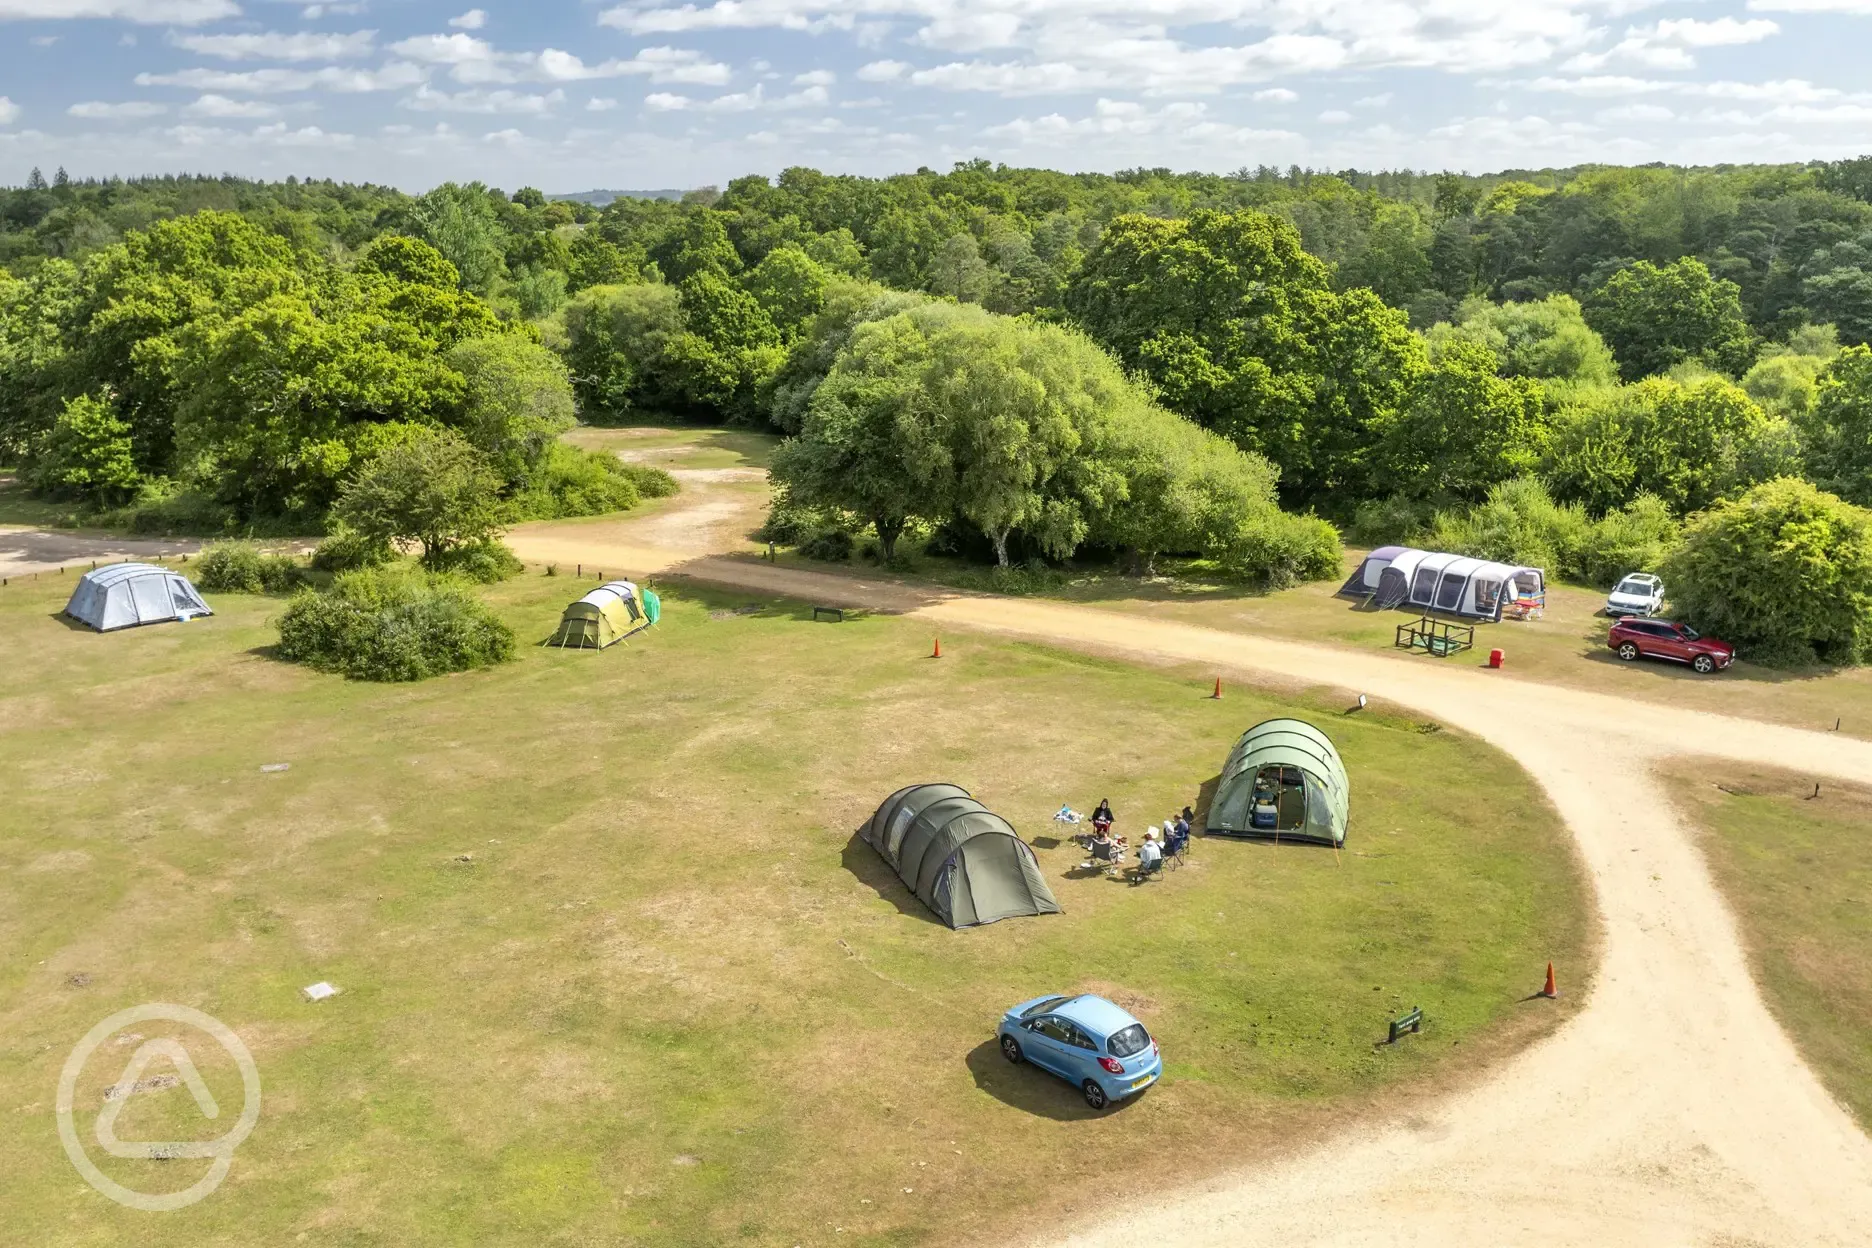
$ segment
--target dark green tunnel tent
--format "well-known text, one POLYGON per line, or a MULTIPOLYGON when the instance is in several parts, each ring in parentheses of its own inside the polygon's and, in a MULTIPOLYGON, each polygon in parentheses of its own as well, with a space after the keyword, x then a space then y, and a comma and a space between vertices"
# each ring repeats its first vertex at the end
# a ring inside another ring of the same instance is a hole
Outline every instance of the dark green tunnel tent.
POLYGON ((860 830, 860 836, 878 852, 919 900, 952 928, 991 923, 1004 918, 1059 913, 1060 908, 1040 872, 1032 851, 1005 820, 975 801, 966 790, 952 784, 934 783, 910 786, 891 795, 860 830))
POLYGON ((1208 834, 1304 841, 1337 846, 1344 842, 1349 814, 1349 782, 1343 762, 1331 740, 1317 728, 1303 721, 1283 718, 1266 721, 1246 731, 1227 758, 1209 809, 1206 829, 1208 834))

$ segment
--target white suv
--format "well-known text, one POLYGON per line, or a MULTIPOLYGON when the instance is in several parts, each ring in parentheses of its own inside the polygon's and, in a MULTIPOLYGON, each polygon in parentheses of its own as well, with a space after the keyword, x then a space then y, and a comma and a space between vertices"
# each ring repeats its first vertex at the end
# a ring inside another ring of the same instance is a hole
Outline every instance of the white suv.
POLYGON ((1651 617, 1661 609, 1664 599, 1664 586, 1657 576, 1647 573, 1635 573, 1622 579, 1608 597, 1604 611, 1610 617, 1651 617))

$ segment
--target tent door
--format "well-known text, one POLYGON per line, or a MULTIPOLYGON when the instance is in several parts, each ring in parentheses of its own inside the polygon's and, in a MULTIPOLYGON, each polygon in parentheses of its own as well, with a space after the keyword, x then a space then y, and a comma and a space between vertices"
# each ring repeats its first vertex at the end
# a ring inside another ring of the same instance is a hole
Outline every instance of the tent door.
POLYGON ((129 581, 138 622, 151 622, 170 619, 175 616, 175 609, 169 595, 165 578, 145 575, 129 581))

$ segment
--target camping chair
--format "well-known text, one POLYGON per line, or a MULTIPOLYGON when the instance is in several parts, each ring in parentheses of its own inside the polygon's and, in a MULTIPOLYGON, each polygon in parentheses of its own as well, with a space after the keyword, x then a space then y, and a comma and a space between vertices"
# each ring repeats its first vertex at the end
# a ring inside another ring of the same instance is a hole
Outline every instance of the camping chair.
POLYGON ((1095 840, 1090 846, 1091 863, 1103 863, 1107 874, 1115 874, 1124 858, 1125 850, 1111 841, 1102 845, 1095 840))
POLYGON ((1174 868, 1180 868, 1190 837, 1189 832, 1177 832, 1173 830, 1167 839, 1163 847, 1164 859, 1174 868))
POLYGON ((1134 886, 1142 884, 1153 877, 1161 875, 1164 870, 1165 858, 1160 856, 1155 862, 1147 863, 1140 858, 1133 871, 1131 882, 1134 886))

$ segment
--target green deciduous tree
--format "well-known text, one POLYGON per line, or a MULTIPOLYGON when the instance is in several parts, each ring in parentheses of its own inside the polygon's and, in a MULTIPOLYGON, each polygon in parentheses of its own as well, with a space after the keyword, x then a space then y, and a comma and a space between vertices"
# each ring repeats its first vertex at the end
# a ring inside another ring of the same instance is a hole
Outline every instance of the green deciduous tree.
POLYGON ((1798 466, 1796 435, 1786 422, 1769 417, 1742 389, 1719 378, 1708 378, 1691 385, 1658 378, 1604 392, 1560 417, 1543 474, 1559 497, 1584 503, 1595 514, 1618 508, 1642 492, 1658 496, 1679 516, 1703 509, 1720 498, 1798 466))
POLYGON ((134 461, 129 426, 118 417, 108 396, 85 395, 66 402, 50 428, 40 435, 33 447, 26 478, 28 484, 38 492, 52 498, 77 500, 99 505, 119 504, 134 494, 141 478, 134 461))
POLYGON ((1729 374, 1741 374, 1752 361, 1756 345, 1741 305, 1739 288, 1734 282, 1713 277, 1703 261, 1689 257, 1665 266, 1642 260, 1618 271, 1592 292, 1584 305, 1586 319, 1611 347, 1628 382, 1663 373, 1685 360, 1694 360, 1729 374))
POLYGON ((1503 375, 1580 387, 1602 386, 1617 383, 1617 369, 1611 350, 1585 320, 1578 301, 1564 294, 1534 302, 1495 304, 1483 299, 1466 300, 1458 309, 1454 323, 1435 326, 1427 335, 1434 357, 1443 343, 1456 339, 1478 342, 1495 352, 1503 375))
POLYGON ((1395 489, 1421 497, 1479 501, 1496 482, 1533 473, 1546 448, 1549 433, 1539 386, 1524 377, 1499 377, 1497 355, 1477 340, 1453 339, 1447 342, 1403 410, 1388 424, 1376 456, 1379 477, 1395 489))
POLYGON ((1409 332, 1405 317, 1365 290, 1334 293, 1325 265, 1304 251, 1294 227, 1264 214, 1202 211, 1183 221, 1124 215, 1114 221, 1067 291, 1067 308, 1094 337, 1116 352, 1126 366, 1146 372, 1172 408, 1279 464, 1285 495, 1302 502, 1363 489, 1378 426, 1402 405, 1427 364, 1421 342, 1409 332))
POLYGON ((333 512, 341 522, 366 539, 383 542, 420 542, 424 564, 441 567, 455 549, 493 541, 503 530, 507 514, 498 497, 502 482, 484 455, 459 434, 439 429, 382 452, 363 472, 345 485, 333 512))
POLYGON ((1740 646, 1745 657, 1771 662, 1862 663, 1872 659, 1872 514, 1802 481, 1785 477, 1759 485, 1741 497, 1721 504, 1688 523, 1682 544, 1663 569, 1675 605, 1696 627, 1740 646))
POLYGON ((743 277, 743 286, 755 299, 784 337, 792 339, 808 319, 816 315, 824 305, 829 282, 827 272, 803 251, 793 246, 782 246, 771 251, 743 277))
POLYGON ((444 363, 464 380, 461 407, 450 422, 478 449, 484 453, 510 489, 520 489, 558 435, 576 424, 574 396, 565 363, 551 350, 513 334, 466 340, 447 352, 444 363))
POLYGON ((665 409, 682 404, 671 354, 672 344, 686 333, 680 297, 675 289, 659 282, 617 286, 598 286, 579 292, 562 312, 566 333, 565 355, 580 409, 591 418, 618 418, 635 411, 665 409))
POLYGON ((455 267, 464 288, 481 295, 489 291, 504 271, 501 222, 487 188, 478 182, 465 185, 444 183, 416 199, 410 209, 410 221, 418 232, 455 267))
POLYGON ((1820 375, 1809 412, 1798 418, 1807 473, 1816 483, 1857 505, 1872 506, 1872 347, 1862 345, 1845 349, 1820 375))

